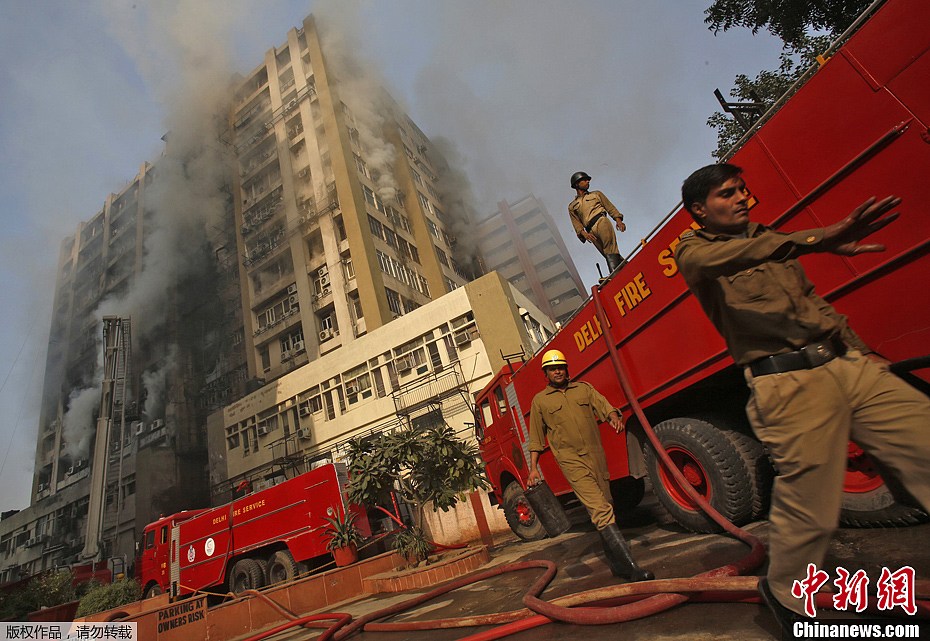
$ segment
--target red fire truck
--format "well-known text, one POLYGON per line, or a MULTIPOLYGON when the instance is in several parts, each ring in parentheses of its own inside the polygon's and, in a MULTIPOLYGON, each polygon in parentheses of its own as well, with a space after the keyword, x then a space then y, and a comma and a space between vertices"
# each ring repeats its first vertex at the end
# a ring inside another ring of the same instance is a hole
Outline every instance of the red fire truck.
POLYGON ((175 596, 220 585, 235 592, 292 579, 299 573, 299 564, 327 554, 326 517, 344 517, 346 509, 356 514, 355 523, 363 536, 371 536, 370 528, 364 509, 346 502, 345 488, 348 478, 344 464, 328 464, 266 489, 252 493, 219 507, 181 512, 158 520, 144 527, 137 574, 146 597, 168 591, 175 596))
MULTIPOLYGON (((851 325, 873 349, 896 363, 899 373, 926 392, 930 331, 930 79, 930 4, 922 0, 889 0, 861 25, 845 43, 747 137, 730 162, 745 168, 744 178, 756 200, 752 219, 788 232, 830 225, 871 196, 901 195, 901 219, 875 235, 888 251, 849 258, 814 253, 801 259, 819 293, 850 318, 851 325)), ((764 515, 773 472, 763 447, 750 433, 744 410, 749 393, 741 372, 729 358, 722 341, 679 275, 672 253, 682 233, 695 226, 689 214, 681 208, 656 230, 624 267, 596 292, 608 316, 606 328, 598 320, 591 297, 536 356, 516 369, 506 367, 476 396, 480 447, 494 491, 513 531, 526 540, 545 534, 523 495, 529 457, 527 447, 530 400, 546 385, 539 363, 543 351, 556 348, 566 354, 573 378, 590 382, 624 413, 629 429, 620 435, 601 425, 617 505, 622 509, 640 502, 647 474, 661 505, 685 528, 708 532, 714 528, 658 463, 623 393, 605 341, 615 344, 633 390, 669 454, 695 489, 734 522, 744 523, 764 515)), ((895 498, 901 496, 885 485, 875 464, 851 442, 843 511, 844 523, 863 525, 906 524, 927 516, 895 498)), ((557 496, 571 491, 549 451, 539 458, 543 474, 557 496)))

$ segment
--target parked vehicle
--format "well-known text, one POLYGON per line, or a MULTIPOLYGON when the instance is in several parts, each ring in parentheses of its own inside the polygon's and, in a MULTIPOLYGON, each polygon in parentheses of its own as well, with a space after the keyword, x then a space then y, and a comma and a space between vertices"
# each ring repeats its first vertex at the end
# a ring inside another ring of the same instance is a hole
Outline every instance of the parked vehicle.
MULTIPOLYGON (((741 167, 754 198, 753 219, 785 231, 822 227, 841 219, 870 196, 902 196, 901 219, 874 236, 888 251, 849 258, 812 254, 801 259, 818 292, 849 318, 851 326, 874 350, 897 363, 896 370, 926 393, 930 350, 930 195, 930 93, 926 90, 930 67, 930 3, 914 0, 889 0, 747 137, 730 161, 741 167)), ((619 509, 637 504, 644 494, 644 478, 648 476, 661 505, 684 527, 698 532, 715 529, 659 464, 625 398, 607 351, 607 340, 616 345, 635 394, 669 454, 691 485, 729 519, 741 524, 765 515, 773 472, 765 450, 749 430, 744 409, 749 394, 741 370, 732 363, 721 339, 680 276, 672 253, 682 233, 697 226, 681 208, 652 234, 635 255, 596 292, 606 310, 608 327, 598 322, 592 297, 532 359, 517 368, 505 367, 476 397, 481 452, 495 493, 513 531, 526 540, 545 534, 523 496, 529 458, 527 444, 531 398, 546 385, 539 361, 544 350, 557 349, 566 354, 572 377, 590 382, 623 412, 629 428, 619 436, 603 424, 602 436, 619 509)), ((851 442, 842 517, 847 525, 893 525, 922 521, 927 515, 898 501, 873 461, 851 442)), ((549 451, 539 458, 543 474, 557 496, 571 490, 549 451)))

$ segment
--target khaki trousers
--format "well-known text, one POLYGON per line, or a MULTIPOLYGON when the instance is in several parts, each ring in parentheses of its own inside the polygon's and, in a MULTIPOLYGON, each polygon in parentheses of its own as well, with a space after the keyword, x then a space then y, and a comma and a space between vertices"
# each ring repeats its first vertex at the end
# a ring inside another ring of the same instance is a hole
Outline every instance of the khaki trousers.
POLYGON ((746 410, 756 436, 767 446, 778 471, 772 497, 768 579, 773 593, 784 606, 803 614, 803 601, 791 596, 792 583, 805 577, 807 564, 822 565, 831 537, 838 525, 849 439, 856 443, 890 470, 924 508, 930 508, 930 399, 889 372, 887 368, 854 350, 818 368, 754 377, 745 370, 752 393, 746 410))
POLYGON ((595 224, 591 232, 597 239, 594 245, 602 255, 606 256, 610 254, 619 254, 618 245, 613 221, 609 216, 605 214, 595 224))
POLYGON ((559 465, 577 497, 586 508, 594 525, 600 530, 616 522, 611 499, 608 475, 606 469, 600 469, 600 465, 589 454, 581 455, 573 452, 568 455, 563 454, 558 460, 559 465))

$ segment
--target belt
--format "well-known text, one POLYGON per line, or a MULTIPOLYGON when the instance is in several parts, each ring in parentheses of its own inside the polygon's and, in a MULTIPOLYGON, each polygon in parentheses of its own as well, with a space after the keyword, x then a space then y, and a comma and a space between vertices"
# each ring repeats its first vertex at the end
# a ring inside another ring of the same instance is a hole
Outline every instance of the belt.
POLYGON ((811 369, 821 366, 846 353, 847 347, 839 337, 832 337, 822 341, 813 343, 792 352, 764 357, 748 364, 753 376, 759 376, 805 369, 811 369))
POLYGON ((591 233, 591 231, 600 218, 604 216, 604 212, 600 212, 588 221, 584 228, 587 233, 591 233))

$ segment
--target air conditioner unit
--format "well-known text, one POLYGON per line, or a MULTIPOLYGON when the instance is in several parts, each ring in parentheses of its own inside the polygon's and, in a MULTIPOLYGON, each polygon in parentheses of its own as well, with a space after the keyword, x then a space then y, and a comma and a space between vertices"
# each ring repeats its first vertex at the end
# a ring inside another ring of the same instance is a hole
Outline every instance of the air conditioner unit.
POLYGON ((353 382, 354 383, 347 383, 345 386, 345 390, 346 394, 350 396, 359 394, 360 389, 358 384, 353 382))
POLYGON ((312 413, 311 407, 307 404, 303 404, 305 405, 300 405, 298 410, 299 416, 303 417, 311 415, 312 413))
POLYGON ((71 466, 68 468, 67 475, 72 475, 74 474, 76 470, 75 466, 71 466))
POLYGON ((292 344, 292 350, 295 354, 301 352, 305 351, 304 341, 294 341, 292 344))
POLYGON ((297 287, 296 283, 288 286, 287 291, 288 295, 297 293, 297 287))
POLYGON ((299 178, 307 178, 309 175, 309 169, 307 168, 303 168, 305 169, 301 169, 298 173, 299 178))
POLYGON ((42 492, 46 490, 48 486, 48 485, 44 483, 40 483, 37 488, 37 492, 42 492))
POLYGON ((332 329, 326 328, 319 331, 319 338, 321 342, 332 338, 333 333, 332 329))
POLYGON ((293 306, 297 306, 299 304, 299 300, 297 295, 292 293, 289 297, 289 303, 293 308, 293 306))
POLYGON ((463 346, 469 344, 472 340, 470 334, 466 331, 462 332, 459 332, 454 335, 454 341, 457 346, 463 346))
POLYGON ((297 432, 298 437, 302 439, 308 439, 312 438, 311 431, 309 428, 299 428, 297 432))
POLYGON ((319 280, 319 284, 324 288, 329 286, 330 284, 330 280, 328 274, 325 274, 320 276, 319 280))
POLYGON ((400 357, 395 360, 395 366, 398 372, 402 372, 411 370, 413 366, 413 362, 412 358, 408 356, 403 356, 405 357, 400 357))
POLYGON ((281 355, 281 361, 286 360, 290 358, 291 354, 289 350, 282 350, 281 355))
POLYGON ((257 431, 258 435, 267 435, 269 432, 269 428, 267 425, 263 424, 257 427, 257 431))
POLYGON ((144 432, 145 424, 141 421, 137 421, 130 424, 133 430, 136 435, 140 435, 144 432))
POLYGON ((151 431, 155 431, 165 426, 165 422, 164 419, 155 419, 150 425, 151 431))

